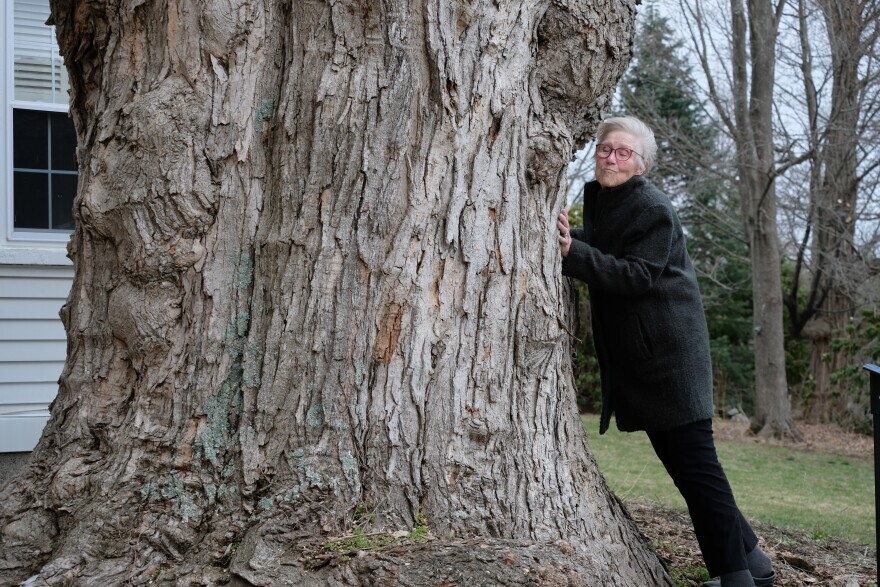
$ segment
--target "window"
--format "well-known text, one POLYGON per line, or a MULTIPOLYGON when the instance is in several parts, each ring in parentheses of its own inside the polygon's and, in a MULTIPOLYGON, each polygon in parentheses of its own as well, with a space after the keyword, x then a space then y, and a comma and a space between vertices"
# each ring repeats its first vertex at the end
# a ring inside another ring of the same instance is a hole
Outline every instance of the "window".
POLYGON ((76 190, 77 174, 74 156, 76 140, 73 127, 66 113, 13 109, 13 167, 14 225, 16 229, 73 230, 72 205, 76 190))
POLYGON ((44 25, 50 15, 48 0, 15 0, 13 14, 13 99, 11 103, 12 125, 12 206, 13 230, 17 232, 70 232, 73 228, 72 205, 77 183, 77 169, 75 159, 76 138, 72 122, 67 115, 68 85, 67 73, 56 45, 54 27, 44 25))

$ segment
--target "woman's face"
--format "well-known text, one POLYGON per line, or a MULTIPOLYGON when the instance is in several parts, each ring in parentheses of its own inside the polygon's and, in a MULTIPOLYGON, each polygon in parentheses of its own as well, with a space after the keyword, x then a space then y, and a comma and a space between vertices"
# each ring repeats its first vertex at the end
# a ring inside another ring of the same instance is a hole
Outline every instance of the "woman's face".
MULTIPOLYGON (((640 158, 636 153, 632 154, 628 160, 623 161, 619 159, 616 152, 612 152, 608 157, 600 157, 597 152, 596 161, 596 179, 603 188, 609 188, 621 185, 635 175, 641 175, 644 171, 640 164, 640 158)), ((640 144, 637 138, 629 132, 616 130, 609 133, 601 143, 614 149, 623 147, 635 151, 639 150, 640 144)))

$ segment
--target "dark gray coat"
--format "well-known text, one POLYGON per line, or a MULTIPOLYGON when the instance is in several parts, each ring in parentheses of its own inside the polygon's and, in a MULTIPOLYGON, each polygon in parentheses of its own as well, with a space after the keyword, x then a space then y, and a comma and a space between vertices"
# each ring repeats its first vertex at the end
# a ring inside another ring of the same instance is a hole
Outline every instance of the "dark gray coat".
POLYGON ((713 416, 712 374, 708 332, 697 281, 678 216, 666 196, 641 176, 635 176, 619 187, 602 190, 596 181, 586 185, 584 195, 584 228, 571 230, 573 240, 569 253, 563 261, 563 274, 582 280, 589 286, 593 335, 600 368, 603 397, 600 434, 607 430, 611 414, 615 412, 618 429, 625 431, 669 429, 713 416))

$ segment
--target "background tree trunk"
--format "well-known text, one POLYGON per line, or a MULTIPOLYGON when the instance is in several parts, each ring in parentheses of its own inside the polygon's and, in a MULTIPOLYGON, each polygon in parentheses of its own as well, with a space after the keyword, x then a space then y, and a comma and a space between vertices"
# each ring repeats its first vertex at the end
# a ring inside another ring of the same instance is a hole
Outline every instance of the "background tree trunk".
POLYGON ((752 266, 755 362, 755 412, 751 426, 762 436, 784 436, 799 437, 792 418, 785 367, 782 291, 780 265, 772 126, 774 73, 778 15, 785 0, 779 0, 776 13, 772 4, 762 0, 747 0, 747 13, 741 0, 731 0, 733 48, 733 79, 734 123, 731 128, 737 150, 737 167, 745 228, 752 266))
POLYGON ((27 469, 3 488, 0 583, 37 576, 33 584, 233 584, 361 584, 388 577, 400 584, 479 584, 488 572, 499 586, 531 578, 546 585, 669 585, 666 573, 602 480, 588 451, 571 389, 566 308, 553 220, 563 202, 565 166, 575 145, 591 133, 628 59, 635 16, 633 2, 572 0, 548 2, 265 1, 133 3, 55 1, 52 11, 72 82, 71 110, 79 138, 80 190, 75 206, 77 225, 69 250, 77 271, 64 317, 69 339, 68 359, 50 421, 27 469), (436 542, 396 546, 346 563, 319 556, 329 539, 353 532, 388 533, 426 527, 436 542))
POLYGON ((786 0, 774 3, 758 0, 729 0, 729 12, 706 11, 704 0, 680 0, 693 45, 707 80, 708 97, 735 147, 735 179, 742 210, 744 238, 749 248, 751 272, 755 382, 755 403, 751 429, 763 436, 801 438, 793 423, 786 373, 780 247, 778 234, 776 180, 779 171, 774 154, 773 131, 773 103, 778 25, 786 0), (717 18, 729 19, 729 33, 725 26, 726 44, 717 43, 717 18), (722 59, 721 73, 716 76, 714 58, 722 59))
POLYGON ((865 88, 859 74, 860 64, 869 50, 862 38, 871 24, 869 2, 856 2, 847 7, 829 0, 816 0, 824 18, 831 55, 832 90, 830 110, 822 147, 815 154, 822 173, 820 188, 815 194, 817 201, 812 256, 817 285, 820 291, 816 317, 820 326, 811 330, 810 369, 815 386, 816 396, 808 407, 807 416, 816 421, 826 422, 845 414, 849 398, 844 385, 831 383, 831 374, 851 363, 852 359, 845 351, 835 351, 830 344, 833 337, 843 336, 855 309, 855 290, 865 277, 865 272, 856 270, 854 241, 857 198, 859 185, 858 153, 860 110, 865 88))

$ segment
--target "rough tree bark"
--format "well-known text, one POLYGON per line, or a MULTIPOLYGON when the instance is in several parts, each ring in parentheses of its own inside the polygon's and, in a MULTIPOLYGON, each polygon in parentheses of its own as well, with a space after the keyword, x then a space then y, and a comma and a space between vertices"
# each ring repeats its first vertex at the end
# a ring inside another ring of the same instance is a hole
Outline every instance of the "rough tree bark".
POLYGON ((563 201, 564 169, 573 148, 590 133, 629 57, 635 12, 630 0, 487 1, 237 0, 220 3, 55 0, 53 14, 72 82, 71 111, 79 136, 80 189, 70 253, 77 273, 63 316, 69 337, 68 359, 49 423, 27 469, 5 486, 0 504, 0 583, 35 577, 31 585, 198 584, 275 585, 672 585, 664 570, 598 474, 576 412, 571 384, 564 289, 553 221, 563 201), (347 561, 320 556, 321 546, 356 529, 375 537, 419 526, 434 540, 386 547, 347 561))

